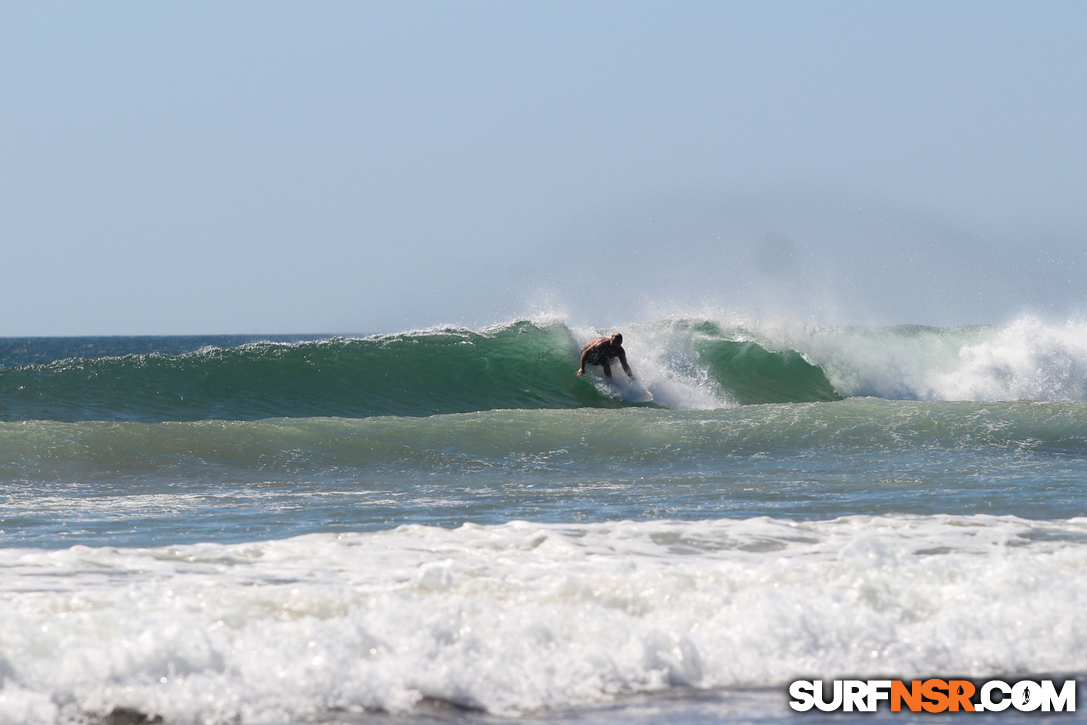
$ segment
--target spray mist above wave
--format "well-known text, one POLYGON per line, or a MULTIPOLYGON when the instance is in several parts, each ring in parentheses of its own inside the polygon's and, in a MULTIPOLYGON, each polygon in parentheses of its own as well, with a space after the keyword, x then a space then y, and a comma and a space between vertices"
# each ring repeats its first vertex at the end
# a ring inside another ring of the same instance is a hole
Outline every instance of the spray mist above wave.
POLYGON ((878 197, 845 195, 826 189, 781 186, 743 191, 692 187, 653 192, 591 208, 562 222, 543 239, 537 257, 494 276, 525 288, 526 304, 586 301, 597 319, 629 321, 632 307, 638 320, 658 318, 682 308, 739 310, 763 319, 816 318, 834 325, 915 323, 934 325, 998 322, 1029 310, 1065 316, 1083 308, 1082 282, 1087 262, 1081 241, 1033 234, 1028 245, 1003 230, 964 227, 960 221, 878 197), (524 268, 530 267, 536 288, 525 284, 524 268), (644 307, 663 304, 665 309, 646 314, 644 307))

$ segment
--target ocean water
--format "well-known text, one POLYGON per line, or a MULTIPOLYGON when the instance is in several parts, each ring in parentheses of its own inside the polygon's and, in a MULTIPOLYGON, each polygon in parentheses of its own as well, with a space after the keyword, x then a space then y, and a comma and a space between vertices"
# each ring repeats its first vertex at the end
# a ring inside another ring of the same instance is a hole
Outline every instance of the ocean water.
MULTIPOLYGON (((575 372, 580 344, 605 330, 577 328, 559 319, 522 320, 479 330, 435 329, 369 337, 0 339, 0 723, 676 723, 819 722, 864 716, 791 712, 786 689, 793 679, 968 677, 975 680, 1087 676, 1087 324, 1022 318, 1002 326, 849 328, 702 319, 653 320, 622 326, 630 362, 644 390, 575 372)), ((876 719, 950 721, 956 717, 883 713, 876 719)), ((976 718, 1021 721, 1047 717, 1006 712, 976 718)))

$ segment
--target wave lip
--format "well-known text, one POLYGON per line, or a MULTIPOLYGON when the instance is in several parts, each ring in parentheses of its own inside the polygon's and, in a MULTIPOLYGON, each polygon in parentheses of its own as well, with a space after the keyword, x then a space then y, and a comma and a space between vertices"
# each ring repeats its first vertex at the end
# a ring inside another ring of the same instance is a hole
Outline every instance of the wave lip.
POLYGON ((1038 522, 1014 517, 939 516, 857 516, 803 523, 772 519, 545 524, 523 522, 445 529, 414 525, 371 534, 317 534, 277 541, 138 549, 76 547, 53 551, 0 550, 0 613, 4 682, 0 719, 31 706, 57 720, 121 710, 178 721, 255 722, 294 720, 338 710, 412 712, 429 699, 499 715, 606 702, 628 694, 777 685, 803 677, 969 675, 1087 671, 1087 626, 1077 614, 1087 586, 1079 573, 1087 563, 1087 521, 1038 522))

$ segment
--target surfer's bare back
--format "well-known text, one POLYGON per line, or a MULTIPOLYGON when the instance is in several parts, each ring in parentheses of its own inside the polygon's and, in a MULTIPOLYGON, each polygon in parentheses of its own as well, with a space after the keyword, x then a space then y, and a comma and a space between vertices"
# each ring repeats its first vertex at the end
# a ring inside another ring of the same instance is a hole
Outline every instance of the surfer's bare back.
POLYGON ((610 361, 613 357, 618 359, 625 373, 633 381, 634 376, 627 362, 625 352, 622 346, 622 335, 617 333, 609 337, 598 337, 588 342, 582 349, 580 365, 577 375, 582 376, 586 364, 601 365, 605 376, 611 377, 611 370, 610 361))

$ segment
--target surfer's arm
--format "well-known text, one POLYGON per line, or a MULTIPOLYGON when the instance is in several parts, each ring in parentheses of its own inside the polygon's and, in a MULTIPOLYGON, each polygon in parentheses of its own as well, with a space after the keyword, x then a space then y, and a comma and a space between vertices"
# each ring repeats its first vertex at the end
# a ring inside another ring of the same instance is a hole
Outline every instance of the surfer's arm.
POLYGON ((583 375, 585 366, 586 364, 590 363, 596 364, 595 353, 598 346, 597 344, 600 338, 598 338, 585 345, 582 350, 580 360, 580 367, 577 373, 578 376, 583 375))
POLYGON ((620 349, 617 354, 617 356, 624 371, 631 380, 636 379, 630 368, 628 364, 626 359, 625 352, 620 349))

